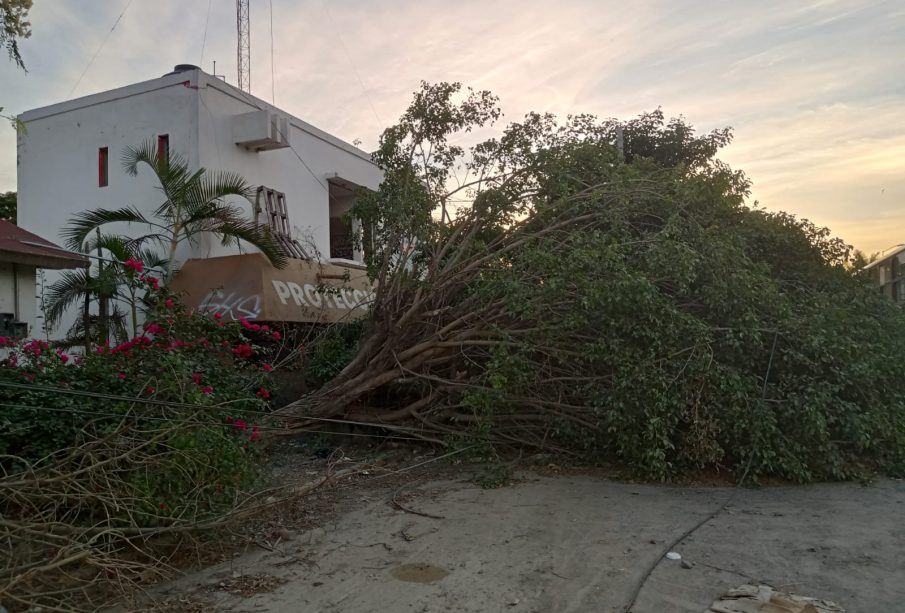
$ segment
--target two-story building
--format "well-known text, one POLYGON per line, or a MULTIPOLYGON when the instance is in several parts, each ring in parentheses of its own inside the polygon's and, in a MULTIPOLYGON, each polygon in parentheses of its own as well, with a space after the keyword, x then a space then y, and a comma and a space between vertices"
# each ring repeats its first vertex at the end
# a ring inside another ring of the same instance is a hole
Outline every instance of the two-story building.
MULTIPOLYGON (((254 201, 235 201, 251 218, 269 227, 293 258, 284 270, 275 270, 249 245, 224 245, 213 237, 179 247, 176 266, 180 268, 172 287, 185 292, 187 303, 232 317, 277 321, 339 320, 360 309, 370 294, 360 264, 362 257, 353 247, 353 223, 347 215, 359 187, 376 190, 383 176, 369 154, 195 67, 181 64, 170 73, 151 80, 28 111, 19 117, 25 127, 18 138, 18 218, 20 227, 53 240, 62 241, 61 231, 75 214, 88 209, 134 207, 151 216, 162 199, 150 169, 134 178, 123 171, 120 162, 123 150, 154 138, 160 151, 178 152, 191 167, 237 172, 258 189, 254 201), (315 292, 314 288, 323 283, 346 286, 334 293, 315 292)), ((129 235, 146 234, 147 228, 114 227, 116 232, 129 235)))
POLYGON ((863 269, 878 286, 883 294, 891 298, 900 304, 905 305, 905 243, 895 247, 882 254, 863 269))

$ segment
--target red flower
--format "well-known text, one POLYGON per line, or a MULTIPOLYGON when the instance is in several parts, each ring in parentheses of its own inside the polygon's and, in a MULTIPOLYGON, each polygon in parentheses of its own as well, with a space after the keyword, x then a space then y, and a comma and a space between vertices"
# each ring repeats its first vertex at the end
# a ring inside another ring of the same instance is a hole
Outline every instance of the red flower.
POLYGON ((5 336, 0 336, 0 347, 4 346, 8 344, 11 344, 12 340, 5 336))
POLYGON ((272 365, 268 363, 265 363, 262 365, 262 369, 266 372, 270 372, 273 370, 273 366, 272 365))
POLYGON ((261 330, 261 326, 258 324, 254 324, 250 326, 250 330, 251 329, 256 332, 261 330))
POLYGON ((259 439, 260 437, 259 433, 259 429, 257 425, 255 425, 250 436, 249 441, 253 442, 259 439))
POLYGON ((237 419, 233 420, 231 425, 232 425, 236 428, 242 431, 246 431, 247 429, 247 422, 241 419, 237 419))
POLYGON ((263 332, 269 332, 270 330, 269 326, 265 325, 261 325, 260 330, 263 332))
POLYGON ((146 324, 145 329, 145 333, 156 334, 154 335, 164 332, 164 328, 156 323, 146 324))
POLYGON ((159 280, 155 277, 150 277, 149 276, 148 281, 151 285, 152 288, 156 290, 159 289, 159 280))
POLYGON ((64 353, 58 353, 59 356, 63 364, 67 364, 69 360, 69 356, 64 353))
POLYGON ((197 372, 193 372, 191 376, 191 377, 193 381, 196 385, 200 385, 202 380, 202 377, 201 373, 197 372))
POLYGON ((208 395, 212 394, 214 390, 211 386, 204 386, 201 390, 202 394, 208 395))
POLYGON ((263 387, 261 387, 256 393, 257 396, 263 399, 268 399, 271 395, 270 391, 263 387))
POLYGON ((133 270, 138 273, 143 272, 144 268, 143 262, 130 258, 123 263, 124 266, 133 270))
POLYGON ((148 395, 151 395, 155 393, 156 392, 156 388, 150 385, 146 387, 146 390, 145 390, 148 395))
POLYGON ((280 341, 282 337, 279 331, 274 331, 272 335, 273 339, 277 341, 280 341))
POLYGON ((128 377, 127 376, 124 372, 119 372, 118 375, 117 375, 120 380, 124 380, 128 377))
POLYGON ((175 303, 173 299, 172 298, 169 298, 165 299, 164 304, 167 309, 171 309, 174 307, 175 303))
POLYGON ((233 350, 234 355, 241 358, 250 358, 254 354, 254 350, 252 346, 244 343, 236 346, 233 350))
POLYGON ((165 503, 161 502, 158 506, 159 506, 159 509, 164 510, 168 507, 167 506, 165 503))
POLYGON ((223 316, 222 313, 216 312, 213 316, 215 320, 221 320, 223 316))

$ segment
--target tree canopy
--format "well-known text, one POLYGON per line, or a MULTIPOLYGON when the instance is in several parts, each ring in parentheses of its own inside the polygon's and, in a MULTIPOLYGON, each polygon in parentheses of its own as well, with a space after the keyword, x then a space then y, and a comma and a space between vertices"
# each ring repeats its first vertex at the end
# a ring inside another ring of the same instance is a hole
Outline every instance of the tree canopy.
POLYGON ((500 118, 495 98, 487 92, 463 91, 457 84, 423 85, 398 125, 386 130, 376 157, 387 176, 378 193, 361 196, 354 212, 363 221, 370 273, 379 283, 371 316, 354 357, 332 382, 280 411, 297 427, 310 427, 307 416, 343 417, 385 428, 401 427, 436 443, 526 447, 592 459, 618 460, 647 477, 664 479, 697 466, 733 470, 739 475, 774 475, 799 480, 852 477, 868 470, 901 471, 905 460, 905 382, 898 372, 905 359, 905 315, 847 270, 851 247, 808 221, 746 205, 750 182, 714 156, 732 136, 728 128, 699 136, 683 119, 666 120, 659 110, 629 122, 533 114, 504 128, 501 135, 466 148, 455 145, 465 134, 500 118))

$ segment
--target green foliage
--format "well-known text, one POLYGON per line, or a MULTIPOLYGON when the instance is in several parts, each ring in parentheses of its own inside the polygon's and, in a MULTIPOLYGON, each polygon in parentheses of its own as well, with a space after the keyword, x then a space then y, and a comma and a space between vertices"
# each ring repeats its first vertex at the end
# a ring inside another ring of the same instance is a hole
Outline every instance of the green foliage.
POLYGON ((11 190, 10 192, 0 193, 0 220, 8 221, 15 224, 17 219, 17 193, 11 190))
POLYGON ((268 355, 269 332, 234 322, 224 323, 216 318, 186 312, 173 297, 151 290, 156 300, 142 334, 115 347, 106 342, 87 354, 68 354, 39 340, 0 339, 7 357, 0 363, 0 386, 5 400, 0 408, 0 452, 3 470, 10 472, 100 437, 141 433, 140 440, 154 440, 147 453, 158 453, 167 459, 120 476, 121 499, 135 502, 127 511, 159 515, 162 508, 177 514, 184 499, 198 500, 198 487, 206 490, 204 513, 213 513, 235 501, 235 494, 254 479, 258 440, 266 423, 261 415, 270 395, 268 355))
POLYGON ((18 47, 18 40, 30 37, 31 33, 30 24, 27 19, 28 13, 32 6, 32 0, 0 0, 0 45, 6 48, 10 60, 14 62, 19 68, 25 69, 18 47))
MULTIPOLYGON (((905 465, 905 380, 895 374, 905 362, 905 313, 845 270, 850 248, 806 220, 746 207, 741 198, 747 186, 725 168, 695 174, 642 161, 607 169, 608 188, 586 193, 575 214, 594 209, 596 223, 556 236, 556 244, 539 237, 488 270, 474 289, 487 300, 504 299, 517 332, 492 355, 483 377, 485 387, 502 392, 492 410, 511 410, 531 394, 569 406, 593 406, 593 429, 564 418, 553 437, 563 446, 591 457, 617 456, 648 478, 664 479, 692 467, 721 466, 798 480, 857 477, 869 468, 898 473, 905 465), (543 380, 542 361, 550 371, 573 371, 569 384, 543 380)), ((531 224, 543 229, 578 176, 571 159, 556 170, 548 166, 551 200, 539 202, 531 224)), ((487 402, 475 403, 473 394, 465 397, 480 415, 488 410, 487 402)))
POLYGON ((317 389, 335 377, 350 363, 357 353, 358 345, 364 330, 365 320, 357 320, 352 322, 332 324, 328 327, 311 343, 306 347, 305 355, 306 359, 305 373, 310 389, 317 389))
POLYGON ((385 133, 376 157, 387 175, 379 193, 362 199, 354 212, 378 239, 368 263, 380 285, 371 323, 382 336, 364 342, 374 352, 357 361, 372 370, 383 356, 416 356, 418 346, 449 347, 455 355, 432 352, 430 361, 410 361, 428 383, 421 389, 443 400, 430 416, 446 431, 468 429, 476 440, 530 444, 597 459, 619 458, 642 476, 661 479, 704 466, 800 480, 856 477, 875 469, 900 474, 905 468, 905 313, 852 273, 852 248, 809 221, 745 205, 749 181, 713 157, 732 137, 728 128, 699 136, 683 119, 666 120, 659 110, 629 122, 601 121, 586 115, 571 116, 561 123, 549 115, 533 114, 467 151, 447 144, 500 116, 490 93, 460 95, 459 84, 424 85, 399 124, 385 133), (454 194, 471 204, 448 214, 454 194))

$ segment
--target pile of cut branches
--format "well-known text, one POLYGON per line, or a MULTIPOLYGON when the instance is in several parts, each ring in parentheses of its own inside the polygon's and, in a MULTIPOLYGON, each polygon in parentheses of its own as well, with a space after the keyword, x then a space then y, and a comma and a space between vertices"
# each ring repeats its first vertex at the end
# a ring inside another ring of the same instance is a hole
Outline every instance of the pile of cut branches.
POLYGON ((344 419, 441 443, 463 441, 534 448, 593 458, 617 458, 648 477, 667 478, 692 467, 738 468, 800 480, 853 477, 871 470, 900 471, 905 457, 905 381, 894 365, 905 363, 905 319, 901 310, 881 297, 848 269, 850 247, 808 221, 747 206, 748 180, 713 157, 731 136, 726 130, 699 136, 681 120, 664 121, 659 111, 624 124, 577 115, 560 125, 550 116, 533 115, 505 129, 502 136, 465 149, 451 143, 500 116, 493 96, 471 92, 460 101, 458 84, 425 85, 398 125, 386 131, 376 157, 386 176, 377 194, 361 194, 353 214, 362 220, 362 242, 378 291, 355 356, 332 381, 279 411, 291 430, 314 428, 324 419, 344 419))
POLYGON ((31 464, 19 457, 3 456, 4 462, 20 468, 0 477, 0 537, 7 552, 0 566, 0 602, 11 611, 98 611, 163 578, 173 576, 179 568, 208 552, 221 548, 224 528, 241 532, 242 522, 274 504, 295 498, 324 483, 321 479, 303 488, 284 486, 268 490, 253 490, 220 483, 214 478, 219 471, 211 467, 205 472, 205 455, 201 450, 179 444, 180 440, 211 431, 208 414, 187 414, 148 426, 147 418, 127 413, 112 427, 95 428, 94 422, 86 425, 78 443, 31 464), (168 473, 178 500, 160 501, 160 489, 150 495, 151 482, 168 473))

